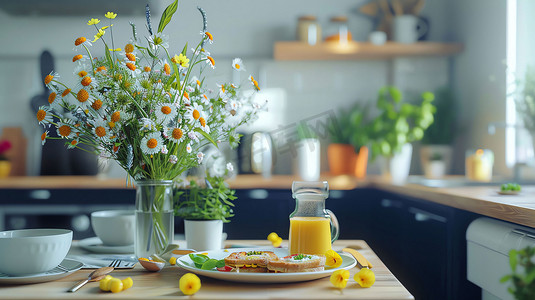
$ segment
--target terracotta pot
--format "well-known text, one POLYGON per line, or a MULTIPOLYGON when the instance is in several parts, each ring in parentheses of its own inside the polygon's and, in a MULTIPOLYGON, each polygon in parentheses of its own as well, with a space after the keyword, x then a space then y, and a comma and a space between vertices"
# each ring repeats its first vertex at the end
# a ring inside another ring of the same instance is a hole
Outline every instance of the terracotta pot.
POLYGON ((359 152, 356 156, 354 167, 354 176, 361 179, 366 177, 367 166, 368 158, 368 147, 364 146, 362 146, 359 150, 359 152))
POLYGON ((0 178, 5 178, 9 176, 11 169, 11 162, 6 160, 0 160, 0 178))
POLYGON ((353 146, 348 144, 330 144, 327 149, 328 153, 328 160, 330 172, 333 175, 352 175, 354 171, 354 167, 356 156, 353 146))

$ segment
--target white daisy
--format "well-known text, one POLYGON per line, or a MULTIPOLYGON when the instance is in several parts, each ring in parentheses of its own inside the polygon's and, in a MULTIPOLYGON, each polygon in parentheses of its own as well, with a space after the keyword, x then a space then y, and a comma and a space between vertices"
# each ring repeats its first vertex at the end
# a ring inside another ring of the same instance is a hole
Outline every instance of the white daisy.
POLYGON ((102 141, 107 142, 110 140, 111 133, 111 129, 109 127, 107 122, 101 119, 97 121, 96 121, 93 127, 92 131, 95 136, 102 141))
POLYGON ((155 154, 161 151, 162 147, 164 146, 163 141, 163 140, 160 133, 158 132, 152 132, 148 134, 141 140, 141 149, 144 154, 150 155, 155 154))
POLYGON ((141 74, 141 69, 137 67, 135 63, 131 62, 125 62, 125 63, 121 65, 133 76, 131 77, 135 77, 139 74, 141 74))
POLYGON ((190 131, 188 134, 188 136, 192 141, 197 142, 199 141, 199 137, 197 133, 193 131, 190 131))
POLYGON ((151 119, 146 118, 142 118, 139 120, 140 126, 141 124, 141 129, 147 131, 155 130, 156 129, 156 125, 155 124, 151 119))
POLYGON ((172 164, 176 164, 178 160, 177 156, 175 155, 170 155, 169 160, 170 163, 172 164))
POLYGON ((57 135, 63 138, 71 139, 75 137, 77 132, 75 129, 74 124, 75 123, 68 119, 58 122, 57 127, 57 135))
POLYGON ((76 39, 74 43, 75 47, 73 49, 77 51, 80 50, 85 50, 84 47, 90 47, 92 46, 91 42, 84 37, 80 37, 76 39))
POLYGON ((49 132, 48 130, 44 132, 43 133, 40 138, 41 138, 41 142, 43 146, 46 142, 47 137, 48 137, 49 132))
POLYGON ((169 127, 167 131, 168 139, 176 143, 180 143, 184 138, 183 130, 177 127, 171 127, 170 129, 169 127))
POLYGON ((201 101, 204 105, 208 105, 210 104, 210 100, 206 94, 202 94, 201 97, 201 101))
POLYGON ((234 58, 232 62, 232 67, 234 70, 241 71, 245 71, 245 66, 243 64, 242 60, 239 58, 234 58))
POLYGON ((200 128, 207 133, 210 133, 210 128, 207 124, 205 119, 202 116, 200 119, 199 117, 200 128))
POLYGON ((69 149, 73 149, 76 148, 79 142, 79 138, 77 137, 75 138, 68 143, 70 144, 66 147, 69 149))
POLYGON ((160 32, 148 37, 149 44, 150 44, 153 49, 156 49, 157 46, 161 46, 165 48, 169 48, 169 36, 164 34, 160 32))
POLYGON ((197 103, 193 103, 193 104, 187 107, 186 116, 187 120, 192 124, 194 124, 199 118, 204 117, 204 112, 202 106, 201 106, 197 103))
POLYGON ((50 111, 51 111, 49 106, 40 106, 38 111, 37 112, 36 117, 39 123, 40 124, 44 126, 45 126, 51 122, 53 121, 53 116, 52 116, 50 111))
POLYGON ((200 34, 203 35, 203 38, 207 39, 211 45, 213 42, 213 36, 210 32, 206 31, 201 31, 200 34))
POLYGON ((232 172, 234 169, 234 167, 232 163, 230 162, 229 161, 226 165, 227 170, 230 172, 232 172))
POLYGON ((177 110, 176 106, 171 103, 163 103, 158 105, 157 104, 155 111, 156 119, 157 117, 156 122, 160 123, 161 124, 166 124, 174 118, 177 114, 177 110))
POLYGON ((191 153, 192 152, 192 148, 190 143, 188 143, 186 147, 186 149, 187 153, 191 153))

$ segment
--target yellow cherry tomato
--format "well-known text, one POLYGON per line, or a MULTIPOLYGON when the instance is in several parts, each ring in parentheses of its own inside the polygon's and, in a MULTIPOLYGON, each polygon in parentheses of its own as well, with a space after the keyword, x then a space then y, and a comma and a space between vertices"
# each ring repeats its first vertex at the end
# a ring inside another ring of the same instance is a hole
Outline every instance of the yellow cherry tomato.
POLYGON ((123 283, 120 279, 116 278, 112 278, 109 282, 109 290, 113 293, 117 293, 122 291, 123 289, 123 283))
POLYGON ((192 273, 186 273, 180 278, 179 283, 179 287, 182 292, 186 295, 192 295, 196 293, 201 287, 201 282, 199 278, 199 277, 192 273))
POLYGON ((133 279, 132 281, 131 277, 128 277, 122 280, 123 286, 123 290, 129 289, 129 288, 133 286, 133 279))
POLYGON ((267 239, 272 242, 276 241, 279 236, 276 234, 278 233, 272 232, 268 235, 267 239))
POLYGON ((273 248, 274 247, 276 248, 280 246, 283 240, 281 237, 277 237, 276 239, 272 241, 273 248))
POLYGON ((103 291, 109 291, 109 287, 108 286, 109 282, 113 277, 111 275, 107 275, 106 277, 100 280, 99 284, 99 288, 103 291))
POLYGON ((169 259, 169 263, 172 265, 176 265, 177 258, 176 257, 172 257, 169 259))

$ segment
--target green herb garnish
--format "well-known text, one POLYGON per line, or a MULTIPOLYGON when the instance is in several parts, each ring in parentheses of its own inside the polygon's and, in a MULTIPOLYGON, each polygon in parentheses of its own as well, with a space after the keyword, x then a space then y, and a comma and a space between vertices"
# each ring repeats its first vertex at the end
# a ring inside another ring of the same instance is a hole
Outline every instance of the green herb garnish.
POLYGON ((512 191, 519 192, 521 190, 521 186, 519 184, 513 183, 506 183, 501 185, 501 191, 512 191))
POLYGON ((247 256, 256 255, 262 255, 262 252, 260 251, 250 251, 246 253, 247 256))
POLYGON ((308 259, 312 258, 312 257, 308 255, 299 254, 295 256, 294 255, 293 259, 296 260, 308 259))
POLYGON ((225 263, 224 259, 218 260, 209 258, 208 256, 201 254, 189 254, 190 259, 194 262, 195 266, 196 267, 203 270, 210 270, 214 268, 220 268, 225 266, 225 263))

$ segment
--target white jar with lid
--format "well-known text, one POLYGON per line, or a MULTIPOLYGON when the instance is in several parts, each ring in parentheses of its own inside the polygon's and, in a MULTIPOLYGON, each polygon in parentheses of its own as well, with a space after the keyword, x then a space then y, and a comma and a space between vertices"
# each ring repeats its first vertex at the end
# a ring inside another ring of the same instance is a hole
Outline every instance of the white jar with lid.
POLYGON ((325 41, 336 41, 340 43, 345 44, 352 40, 351 34, 348 28, 348 18, 345 16, 335 16, 330 19, 330 23, 326 30, 326 36, 325 41))
POLYGON ((307 43, 310 45, 314 45, 321 41, 322 34, 321 27, 317 21, 316 17, 309 15, 299 17, 298 21, 297 30, 297 40, 307 43))

